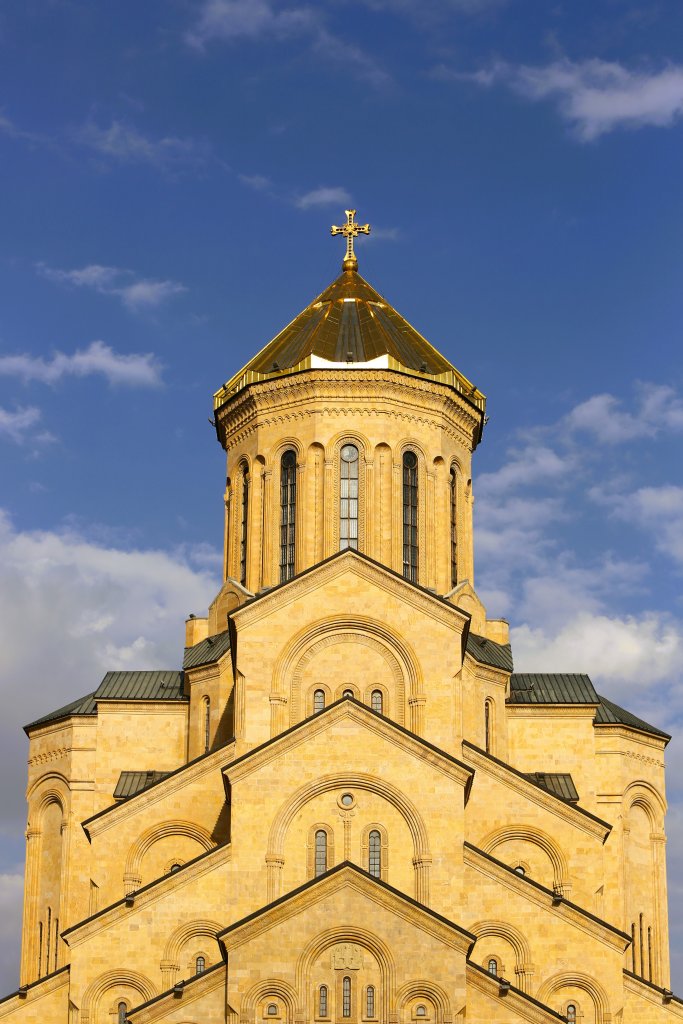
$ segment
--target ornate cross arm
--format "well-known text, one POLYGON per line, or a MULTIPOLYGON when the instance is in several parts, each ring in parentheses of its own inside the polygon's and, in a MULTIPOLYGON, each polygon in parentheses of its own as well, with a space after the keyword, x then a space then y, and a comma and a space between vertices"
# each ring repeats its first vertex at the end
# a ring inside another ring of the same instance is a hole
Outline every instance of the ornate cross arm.
POLYGON ((357 270, 358 266, 358 262, 354 250, 354 240, 360 233, 369 234, 371 229, 369 224, 361 225, 355 223, 354 218, 357 210, 346 210, 347 223, 341 226, 331 226, 331 235, 342 234, 346 239, 347 244, 346 253, 343 263, 343 270, 357 270))

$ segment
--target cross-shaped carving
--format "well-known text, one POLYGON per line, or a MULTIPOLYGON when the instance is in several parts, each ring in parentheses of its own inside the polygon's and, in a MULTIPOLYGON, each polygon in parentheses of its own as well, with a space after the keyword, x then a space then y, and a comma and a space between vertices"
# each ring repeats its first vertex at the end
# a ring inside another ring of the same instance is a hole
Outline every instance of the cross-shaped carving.
POLYGON ((343 261, 343 270, 357 270, 358 266, 358 262, 354 250, 354 238, 361 233, 366 234, 370 233, 370 224, 360 225, 355 223, 354 218, 357 210, 346 210, 347 223, 341 226, 331 226, 331 235, 341 234, 346 238, 347 244, 346 255, 343 261))

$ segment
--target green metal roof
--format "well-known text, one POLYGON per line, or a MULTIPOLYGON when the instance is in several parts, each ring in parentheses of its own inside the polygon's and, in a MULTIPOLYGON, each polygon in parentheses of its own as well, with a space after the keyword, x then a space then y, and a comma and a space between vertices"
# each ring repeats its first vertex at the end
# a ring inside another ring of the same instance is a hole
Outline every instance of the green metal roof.
POLYGON ((589 677, 584 674, 513 673, 510 682, 510 695, 508 704, 537 704, 541 705, 554 704, 599 704, 600 700, 589 677))
POLYGON ((479 662, 511 672, 513 668, 513 662, 510 644, 499 644, 485 637, 470 632, 467 639, 466 652, 479 662))
POLYGON ((24 726, 24 731, 64 718, 74 716, 79 716, 96 715, 97 711, 94 697, 95 695, 91 693, 60 708, 24 726))
POLYGON ((625 725, 635 729, 655 735, 667 740, 672 739, 669 734, 651 725, 604 697, 599 696, 600 704, 597 710, 594 722, 598 725, 625 725))
POLYGON ((230 648, 230 640, 229 629, 207 638, 193 646, 185 649, 183 663, 183 669, 193 668, 218 661, 230 648))
POLYGON ((122 771, 113 794, 114 799, 119 800, 128 798, 142 791, 167 776, 170 772, 148 771, 122 771))
POLYGON ((187 700, 184 691, 184 679, 182 671, 172 670, 149 670, 145 671, 108 671, 94 695, 96 700, 187 700))
POLYGON ((528 778, 536 784, 556 796, 571 803, 578 802, 579 796, 570 773, 561 773, 534 772, 532 773, 526 773, 528 778))

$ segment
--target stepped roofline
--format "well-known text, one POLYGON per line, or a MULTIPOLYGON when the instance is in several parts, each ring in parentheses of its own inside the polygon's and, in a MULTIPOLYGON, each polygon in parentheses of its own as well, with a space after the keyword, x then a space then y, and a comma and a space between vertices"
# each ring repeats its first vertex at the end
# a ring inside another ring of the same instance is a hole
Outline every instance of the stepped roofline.
POLYGON ((486 401, 484 394, 454 366, 355 270, 346 269, 214 395, 214 411, 218 409, 248 385, 312 369, 387 369, 452 387, 484 416, 486 401))

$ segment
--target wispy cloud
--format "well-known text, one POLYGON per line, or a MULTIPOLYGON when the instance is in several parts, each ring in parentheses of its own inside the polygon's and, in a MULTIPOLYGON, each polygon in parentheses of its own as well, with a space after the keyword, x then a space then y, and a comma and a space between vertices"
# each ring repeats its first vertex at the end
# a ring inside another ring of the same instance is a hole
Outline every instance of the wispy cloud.
POLYGON ((112 120, 108 127, 102 127, 90 119, 75 134, 75 141, 103 157, 118 163, 147 164, 160 169, 175 170, 187 165, 205 162, 208 155, 206 146, 193 139, 174 136, 165 136, 155 137, 144 134, 132 126, 120 120, 112 120))
POLYGON ((630 69, 619 63, 594 58, 581 61, 558 60, 543 66, 514 65, 504 62, 498 62, 470 74, 458 72, 442 66, 434 70, 435 77, 469 80, 483 87, 502 84, 531 101, 554 101, 560 114, 580 141, 590 141, 619 128, 638 128, 649 125, 662 127, 670 125, 683 116, 683 66, 672 63, 658 69, 630 69))
POLYGON ((652 437, 663 431, 683 431, 683 402, 671 385, 639 384, 631 410, 625 409, 623 401, 608 393, 598 394, 579 404, 565 417, 563 424, 570 432, 591 434, 597 439, 609 444, 623 443, 642 437, 652 437))
POLYGON ((351 204, 351 196, 347 189, 341 186, 320 186, 303 194, 295 199, 295 205, 301 209, 307 209, 334 205, 337 206, 346 207, 351 204))
POLYGON ((40 410, 34 406, 24 407, 19 407, 14 410, 6 409, 0 406, 0 436, 17 443, 22 443, 40 420, 41 416, 40 410))
MULTIPOLYGON (((161 369, 153 353, 139 354, 119 354, 102 341, 93 341, 86 349, 78 350, 71 355, 57 351, 51 359, 23 354, 0 356, 0 376, 14 377, 26 383, 36 381, 46 384, 54 384, 66 377, 85 377, 95 375, 103 375, 111 385, 154 387, 161 383, 161 369)), ((40 415, 37 409, 22 410, 25 418, 34 417, 28 426, 40 415)), ((21 424, 16 429, 23 429, 21 424)))
POLYGON ((244 174, 238 174, 239 180, 248 187, 256 191, 264 192, 265 191, 269 191, 272 187, 271 179, 263 175, 257 174, 250 175, 244 174))
POLYGON ((79 287, 89 288, 99 293, 118 297, 129 310, 136 312, 156 308, 172 297, 187 291, 185 286, 175 281, 140 278, 136 280, 132 271, 125 269, 95 264, 76 269, 66 270, 52 268, 41 262, 37 266, 39 273, 45 278, 54 282, 79 287))
POLYGON ((327 65, 333 64, 376 88, 386 88, 392 79, 374 57, 356 44, 341 39, 326 26, 324 10, 314 5, 277 6, 265 0, 204 0, 195 23, 185 36, 186 43, 201 53, 211 44, 217 42, 230 43, 240 40, 256 41, 269 39, 282 42, 298 38, 306 42, 314 54, 324 60, 327 65))

